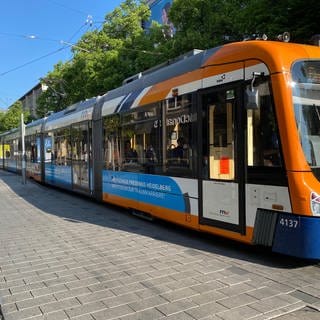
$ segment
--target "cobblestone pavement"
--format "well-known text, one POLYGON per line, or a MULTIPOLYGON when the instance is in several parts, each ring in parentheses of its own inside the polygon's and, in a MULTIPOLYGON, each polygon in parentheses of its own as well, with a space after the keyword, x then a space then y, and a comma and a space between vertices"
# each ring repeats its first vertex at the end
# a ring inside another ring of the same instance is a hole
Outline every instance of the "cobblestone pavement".
POLYGON ((318 264, 305 262, 270 253, 222 239, 189 231, 160 221, 150 222, 132 216, 124 210, 101 204, 29 181, 23 186, 20 177, 0 170, 0 305, 5 320, 39 319, 56 320, 70 319, 85 320, 105 320, 109 319, 134 320, 174 319, 179 320, 209 319, 214 320, 271 319, 286 320, 309 319, 320 319, 320 270, 318 264))

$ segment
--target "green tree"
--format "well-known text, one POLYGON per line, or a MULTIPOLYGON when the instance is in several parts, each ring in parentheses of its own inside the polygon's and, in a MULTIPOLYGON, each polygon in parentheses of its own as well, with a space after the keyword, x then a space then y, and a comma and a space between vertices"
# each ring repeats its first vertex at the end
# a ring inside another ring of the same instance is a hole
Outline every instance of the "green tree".
POLYGON ((3 120, 5 113, 6 112, 0 111, 0 133, 5 131, 3 128, 3 120))
POLYGON ((19 101, 17 101, 5 112, 1 115, 1 124, 0 128, 1 132, 3 132, 19 127, 19 126, 21 122, 21 114, 24 113, 24 119, 25 123, 29 122, 30 115, 29 112, 24 112, 22 107, 22 103, 19 101))
POLYGON ((175 0, 169 14, 171 20, 177 29, 177 33, 175 37, 175 42, 176 51, 181 50, 189 50, 195 47, 202 48, 207 48, 223 44, 228 41, 243 40, 246 35, 259 35, 266 34, 269 40, 276 40, 278 35, 286 31, 290 32, 291 36, 291 41, 301 43, 309 43, 311 37, 318 32, 318 13, 320 9, 320 2, 315 0, 308 1, 307 6, 305 1, 299 0, 283 0, 281 1, 271 0, 175 0))
POLYGON ((238 39, 241 32, 237 18, 240 9, 244 8, 248 1, 232 0, 227 1, 221 0, 175 0, 168 15, 176 28, 177 32, 172 42, 175 48, 175 53, 181 53, 195 48, 204 49, 213 47, 234 39, 238 39))
POLYGON ((101 95, 114 88, 120 85, 123 79, 155 63, 155 58, 142 59, 141 56, 146 48, 151 48, 151 44, 153 33, 146 35, 141 22, 149 19, 150 15, 149 7, 143 2, 132 0, 126 0, 117 8, 111 13, 106 15, 104 24, 102 30, 98 31, 87 32, 72 49, 74 54, 73 60, 64 63, 60 63, 55 66, 53 71, 48 73, 43 82, 48 85, 48 89, 38 100, 38 107, 37 112, 39 116, 45 115, 49 110, 56 111, 61 110, 69 105, 92 96, 101 95))
POLYGON ((306 5, 306 2, 301 0, 284 0, 280 1, 270 0, 249 0, 243 7, 236 16, 237 24, 243 34, 250 34, 257 33, 261 34, 265 33, 268 37, 269 40, 275 40, 279 34, 281 34, 285 31, 291 32, 291 42, 305 43, 309 43, 312 36, 318 32, 318 13, 320 9, 320 2, 315 0, 310 0, 306 5))
POLYGON ((288 2, 286 7, 282 8, 282 14, 285 14, 285 10, 287 10, 287 25, 284 27, 287 29, 282 31, 290 31, 292 37, 292 41, 300 43, 309 43, 311 38, 315 33, 319 33, 319 25, 318 18, 319 20, 320 2, 316 0, 303 1, 301 0, 289 0, 283 2, 288 2))
POLYGON ((167 27, 154 22, 145 31, 142 27, 142 22, 148 20, 150 16, 150 10, 143 0, 126 0, 112 12, 106 15, 103 29, 87 32, 72 49, 74 55, 72 60, 64 63, 60 62, 54 68, 42 81, 49 88, 38 100, 38 116, 44 116, 50 111, 58 111, 74 103, 94 96, 101 95, 120 85, 124 79, 195 48, 205 49, 217 46, 232 41, 243 40, 246 35, 259 34, 267 34, 268 38, 272 40, 285 31, 290 31, 293 41, 307 43, 317 29, 317 14, 320 8, 320 2, 313 0, 308 1, 308 6, 301 0, 174 0, 169 13, 169 19, 174 24, 176 31, 172 37, 167 27))

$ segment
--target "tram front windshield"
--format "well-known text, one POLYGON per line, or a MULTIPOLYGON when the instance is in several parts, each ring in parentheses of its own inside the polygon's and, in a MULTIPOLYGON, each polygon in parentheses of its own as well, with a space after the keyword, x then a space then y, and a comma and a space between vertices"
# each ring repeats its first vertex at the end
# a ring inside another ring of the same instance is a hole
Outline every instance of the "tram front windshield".
POLYGON ((300 138, 300 141, 307 161, 316 176, 320 179, 320 60, 311 60, 309 61, 300 61, 295 63, 292 69, 293 91, 293 98, 296 122, 300 138))

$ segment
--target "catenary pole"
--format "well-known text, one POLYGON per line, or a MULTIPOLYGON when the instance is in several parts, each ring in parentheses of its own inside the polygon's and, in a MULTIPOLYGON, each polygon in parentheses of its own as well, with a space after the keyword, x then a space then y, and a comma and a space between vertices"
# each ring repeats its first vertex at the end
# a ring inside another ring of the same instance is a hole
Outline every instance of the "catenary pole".
POLYGON ((25 150, 25 128, 24 119, 24 115, 25 114, 21 113, 21 137, 22 155, 22 184, 26 184, 26 167, 25 150))

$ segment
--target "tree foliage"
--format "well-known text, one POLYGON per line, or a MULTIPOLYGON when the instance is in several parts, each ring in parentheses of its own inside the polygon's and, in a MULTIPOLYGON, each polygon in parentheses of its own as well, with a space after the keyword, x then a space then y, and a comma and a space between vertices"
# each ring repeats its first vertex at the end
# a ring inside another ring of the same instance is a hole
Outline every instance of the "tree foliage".
POLYGON ((154 26, 150 32, 146 34, 141 22, 149 20, 150 14, 149 8, 146 4, 133 0, 126 0, 117 8, 111 13, 106 15, 104 24, 102 30, 97 30, 86 33, 73 48, 74 56, 72 60, 66 63, 60 63, 55 66, 53 71, 48 74, 46 78, 41 81, 48 86, 48 90, 42 94, 38 101, 38 107, 37 112, 39 116, 43 116, 50 111, 58 111, 75 102, 94 96, 101 95, 118 86, 122 83, 123 79, 152 66, 157 62, 157 54, 153 46, 155 39, 154 26))
POLYGON ((313 0, 308 1, 308 6, 301 0, 174 0, 168 16, 175 28, 175 33, 172 37, 167 27, 154 22, 145 31, 142 26, 142 22, 150 19, 150 10, 143 0, 124 0, 122 4, 112 12, 106 15, 102 30, 88 31, 72 49, 74 55, 72 60, 64 63, 60 62, 54 68, 42 81, 49 89, 41 95, 38 101, 39 106, 37 112, 39 116, 44 116, 50 111, 58 111, 78 101, 94 96, 101 95, 120 85, 124 79, 162 62, 195 48, 204 49, 216 46, 230 41, 243 40, 245 35, 258 34, 267 34, 269 39, 276 39, 277 35, 286 31, 290 32, 293 42, 307 43, 313 34, 318 32, 318 22, 317 17, 320 7, 320 2, 313 0))
POLYGON ((0 114, 0 132, 3 132, 8 131, 13 128, 19 127, 19 126, 21 122, 21 114, 24 113, 24 118, 25 122, 29 122, 30 120, 30 116, 29 112, 24 112, 22 107, 22 103, 20 101, 16 101, 7 111, 0 114))

